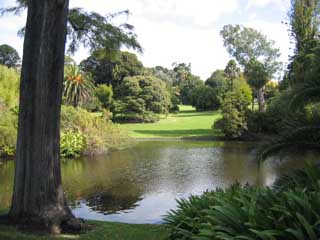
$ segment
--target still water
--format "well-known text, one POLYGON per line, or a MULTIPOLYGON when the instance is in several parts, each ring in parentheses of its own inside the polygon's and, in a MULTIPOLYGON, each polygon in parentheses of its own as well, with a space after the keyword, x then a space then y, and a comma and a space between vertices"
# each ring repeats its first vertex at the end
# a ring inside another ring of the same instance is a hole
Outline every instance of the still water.
MULTIPOLYGON (((97 157, 63 161, 62 169, 64 189, 75 216, 87 219, 133 223, 161 223, 163 217, 169 209, 174 209, 176 205, 175 199, 189 196, 191 194, 201 194, 201 192, 219 187, 226 187, 235 182, 246 183, 257 185, 270 185, 278 176, 296 168, 302 167, 306 160, 313 161, 317 160, 317 153, 295 153, 291 156, 271 158, 259 166, 254 159, 254 144, 235 142, 169 141, 158 141, 156 142, 140 142, 129 148, 112 151, 106 155, 97 157)), ((13 160, 0 164, 0 209, 9 207, 12 193, 14 165, 13 160)))

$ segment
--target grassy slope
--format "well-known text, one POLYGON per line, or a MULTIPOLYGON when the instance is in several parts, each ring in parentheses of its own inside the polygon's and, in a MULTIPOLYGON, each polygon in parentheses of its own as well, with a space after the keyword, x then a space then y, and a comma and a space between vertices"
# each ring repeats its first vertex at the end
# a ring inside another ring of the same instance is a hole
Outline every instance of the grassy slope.
POLYGON ((106 240, 104 239, 113 240, 163 240, 167 239, 167 232, 166 228, 162 225, 144 225, 124 224, 120 223, 100 222, 89 222, 96 226, 94 230, 89 231, 86 233, 78 235, 63 235, 52 237, 45 235, 33 235, 29 233, 23 233, 18 231, 13 227, 11 227, 0 225, 0 239, 11 240, 63 240, 68 239, 91 240, 106 240))
POLYGON ((221 114, 218 112, 209 111, 205 112, 196 112, 195 109, 190 106, 180 106, 180 112, 177 114, 170 114, 167 118, 163 117, 159 122, 150 124, 122 124, 121 126, 129 131, 129 136, 137 138, 187 138, 191 137, 206 138, 213 137, 221 135, 220 131, 215 129, 214 130, 211 128, 214 121, 220 118, 221 114))

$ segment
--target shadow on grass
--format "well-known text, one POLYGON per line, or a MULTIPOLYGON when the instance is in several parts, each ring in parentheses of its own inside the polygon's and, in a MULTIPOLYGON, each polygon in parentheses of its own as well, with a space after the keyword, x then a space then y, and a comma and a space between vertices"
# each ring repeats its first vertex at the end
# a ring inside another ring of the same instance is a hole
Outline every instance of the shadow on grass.
POLYGON ((197 113, 197 111, 195 110, 183 110, 179 111, 179 113, 197 113))
POLYGON ((221 135, 219 131, 218 130, 204 129, 189 129, 185 130, 134 130, 135 134, 136 133, 148 135, 152 135, 162 137, 182 137, 180 138, 189 137, 212 137, 219 136, 221 135))
POLYGON ((190 117, 205 116, 212 116, 215 114, 212 112, 193 112, 196 114, 185 114, 173 115, 173 117, 190 117))

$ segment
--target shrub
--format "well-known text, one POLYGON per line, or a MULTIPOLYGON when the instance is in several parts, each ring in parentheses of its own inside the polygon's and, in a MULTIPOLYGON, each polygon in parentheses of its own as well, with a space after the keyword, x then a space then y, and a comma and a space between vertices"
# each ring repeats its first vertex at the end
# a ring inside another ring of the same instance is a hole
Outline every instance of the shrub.
POLYGON ((158 115, 153 113, 154 112, 146 111, 142 112, 144 113, 139 114, 132 112, 134 113, 130 113, 123 115, 119 115, 113 118, 114 121, 120 123, 153 123, 159 121, 160 119, 158 115))
POLYGON ((17 130, 17 121, 18 123, 17 115, 11 111, 6 108, 4 108, 0 113, 0 157, 11 157, 15 155, 16 146, 17 130))
POLYGON ((11 68, 11 69, 7 68, 6 66, 0 65, 0 105, 3 104, 8 107, 13 107, 17 105, 18 104, 19 84, 19 78, 20 80, 19 74, 16 70, 11 68))
POLYGON ((80 156, 83 152, 85 148, 86 144, 85 138, 83 134, 78 131, 68 130, 66 131, 61 133, 60 146, 60 155, 65 158, 75 158, 80 156))
POLYGON ((71 130, 83 134, 86 140, 86 145, 83 152, 85 154, 96 154, 105 152, 108 148, 124 144, 128 141, 128 137, 126 133, 115 125, 110 121, 110 115, 107 111, 101 114, 94 113, 90 113, 83 109, 79 108, 75 108, 71 106, 62 106, 61 117, 61 130, 64 131, 71 130))
POLYGON ((284 239, 319 239, 320 235, 319 223, 320 219, 319 213, 320 207, 320 187, 319 183, 320 177, 320 171, 318 167, 311 166, 298 175, 278 181, 275 189, 268 187, 258 187, 234 185, 224 190, 218 189, 215 191, 206 192, 200 196, 192 196, 187 199, 178 200, 178 209, 175 211, 170 211, 165 220, 171 230, 170 239, 200 239, 204 240, 209 239, 284 239))
POLYGON ((216 90, 208 86, 204 85, 202 85, 194 89, 191 95, 191 105, 195 107, 197 111, 201 111, 216 110, 220 107, 220 100, 216 90))
POLYGON ((105 84, 101 84, 96 87, 95 92, 98 99, 101 103, 104 108, 109 108, 112 102, 113 94, 112 86, 109 86, 105 84))

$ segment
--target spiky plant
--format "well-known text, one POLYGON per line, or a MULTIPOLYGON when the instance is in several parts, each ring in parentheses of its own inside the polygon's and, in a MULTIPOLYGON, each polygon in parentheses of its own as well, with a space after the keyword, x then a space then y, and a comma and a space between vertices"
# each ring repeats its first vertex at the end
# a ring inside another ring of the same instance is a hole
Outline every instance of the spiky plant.
POLYGON ((78 66, 74 64, 75 65, 68 66, 65 71, 64 85, 63 94, 66 103, 75 107, 79 106, 80 105, 86 101, 90 99, 93 94, 94 89, 94 85, 91 78, 90 74, 83 71, 78 66))

